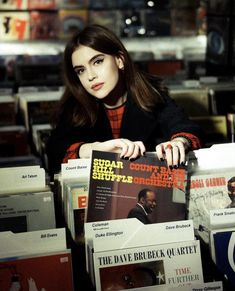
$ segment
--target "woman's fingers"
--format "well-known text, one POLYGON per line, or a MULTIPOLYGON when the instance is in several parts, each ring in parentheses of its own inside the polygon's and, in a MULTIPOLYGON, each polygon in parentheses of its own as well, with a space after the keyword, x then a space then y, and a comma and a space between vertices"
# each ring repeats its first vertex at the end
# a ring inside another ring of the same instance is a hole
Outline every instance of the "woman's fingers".
POLYGON ((145 147, 143 143, 139 141, 133 142, 127 139, 123 139, 121 140, 125 143, 125 147, 123 147, 122 151, 120 155, 120 156, 125 158, 128 159, 134 159, 141 155, 144 155, 145 151, 145 147))
POLYGON ((160 144, 156 146, 156 151, 157 155, 160 160, 166 160, 168 166, 173 167, 178 167, 180 163, 181 164, 184 164, 185 162, 186 155, 185 154, 185 149, 184 142, 180 141, 181 140, 177 140, 175 141, 171 141, 163 143, 160 144))
POLYGON ((137 141, 133 142, 127 139, 121 138, 123 139, 116 139, 110 140, 96 144, 94 148, 94 149, 104 151, 110 151, 120 153, 120 157, 123 158, 130 159, 134 159, 141 155, 144 155, 145 151, 145 147, 143 143, 141 141, 137 141))

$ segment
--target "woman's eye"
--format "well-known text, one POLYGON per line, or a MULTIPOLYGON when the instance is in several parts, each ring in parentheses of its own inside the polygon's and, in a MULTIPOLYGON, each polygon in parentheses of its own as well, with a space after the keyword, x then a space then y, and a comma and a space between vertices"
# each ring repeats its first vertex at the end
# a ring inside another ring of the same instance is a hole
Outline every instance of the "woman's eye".
POLYGON ((96 64, 98 64, 96 65, 103 63, 103 59, 98 59, 93 63, 96 64))
POLYGON ((78 76, 82 74, 84 71, 84 69, 78 69, 77 68, 76 73, 78 76))

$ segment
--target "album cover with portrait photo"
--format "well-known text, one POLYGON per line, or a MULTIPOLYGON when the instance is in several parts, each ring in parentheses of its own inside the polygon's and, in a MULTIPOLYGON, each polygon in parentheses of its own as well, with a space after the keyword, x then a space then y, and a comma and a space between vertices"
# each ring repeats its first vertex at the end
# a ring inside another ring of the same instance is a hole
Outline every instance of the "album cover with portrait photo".
POLYGON ((178 242, 154 245, 149 245, 142 247, 138 247, 118 249, 111 251, 102 251, 94 252, 94 261, 95 271, 96 289, 97 291, 122 290, 138 288, 143 288, 154 285, 157 291, 159 287, 164 286, 173 287, 193 284, 203 284, 203 278, 200 248, 200 244, 198 240, 178 242))
POLYGON ((97 151, 93 151, 91 161, 90 183, 89 185, 88 206, 86 216, 86 222, 98 221, 136 217, 145 224, 174 221, 185 219, 186 214, 185 193, 187 178, 186 169, 184 165, 176 169, 170 169, 167 165, 165 161, 160 161, 154 153, 149 153, 133 161, 121 159, 119 154, 115 153, 97 151))

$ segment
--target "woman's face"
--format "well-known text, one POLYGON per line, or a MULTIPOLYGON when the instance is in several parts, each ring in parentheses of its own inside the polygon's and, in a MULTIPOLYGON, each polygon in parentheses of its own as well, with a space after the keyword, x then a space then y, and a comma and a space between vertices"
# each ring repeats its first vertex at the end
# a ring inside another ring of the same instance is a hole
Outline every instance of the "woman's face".
POLYGON ((72 53, 72 61, 73 67, 81 83, 87 92, 98 99, 102 99, 108 96, 110 92, 114 89, 118 82, 119 76, 119 69, 123 68, 123 62, 121 58, 106 54, 100 52, 86 46, 81 45, 72 53))

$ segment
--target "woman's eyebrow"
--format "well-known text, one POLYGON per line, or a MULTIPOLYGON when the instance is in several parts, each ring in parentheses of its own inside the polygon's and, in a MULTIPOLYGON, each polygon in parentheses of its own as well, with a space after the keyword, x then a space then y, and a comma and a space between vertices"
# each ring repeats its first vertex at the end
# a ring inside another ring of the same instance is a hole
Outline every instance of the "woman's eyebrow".
MULTIPOLYGON (((89 61, 89 63, 93 62, 96 58, 101 57, 105 56, 103 55, 105 54, 97 54, 93 56, 89 61)), ((77 69, 80 68, 78 69, 85 67, 82 65, 77 65, 72 68, 77 69)))

